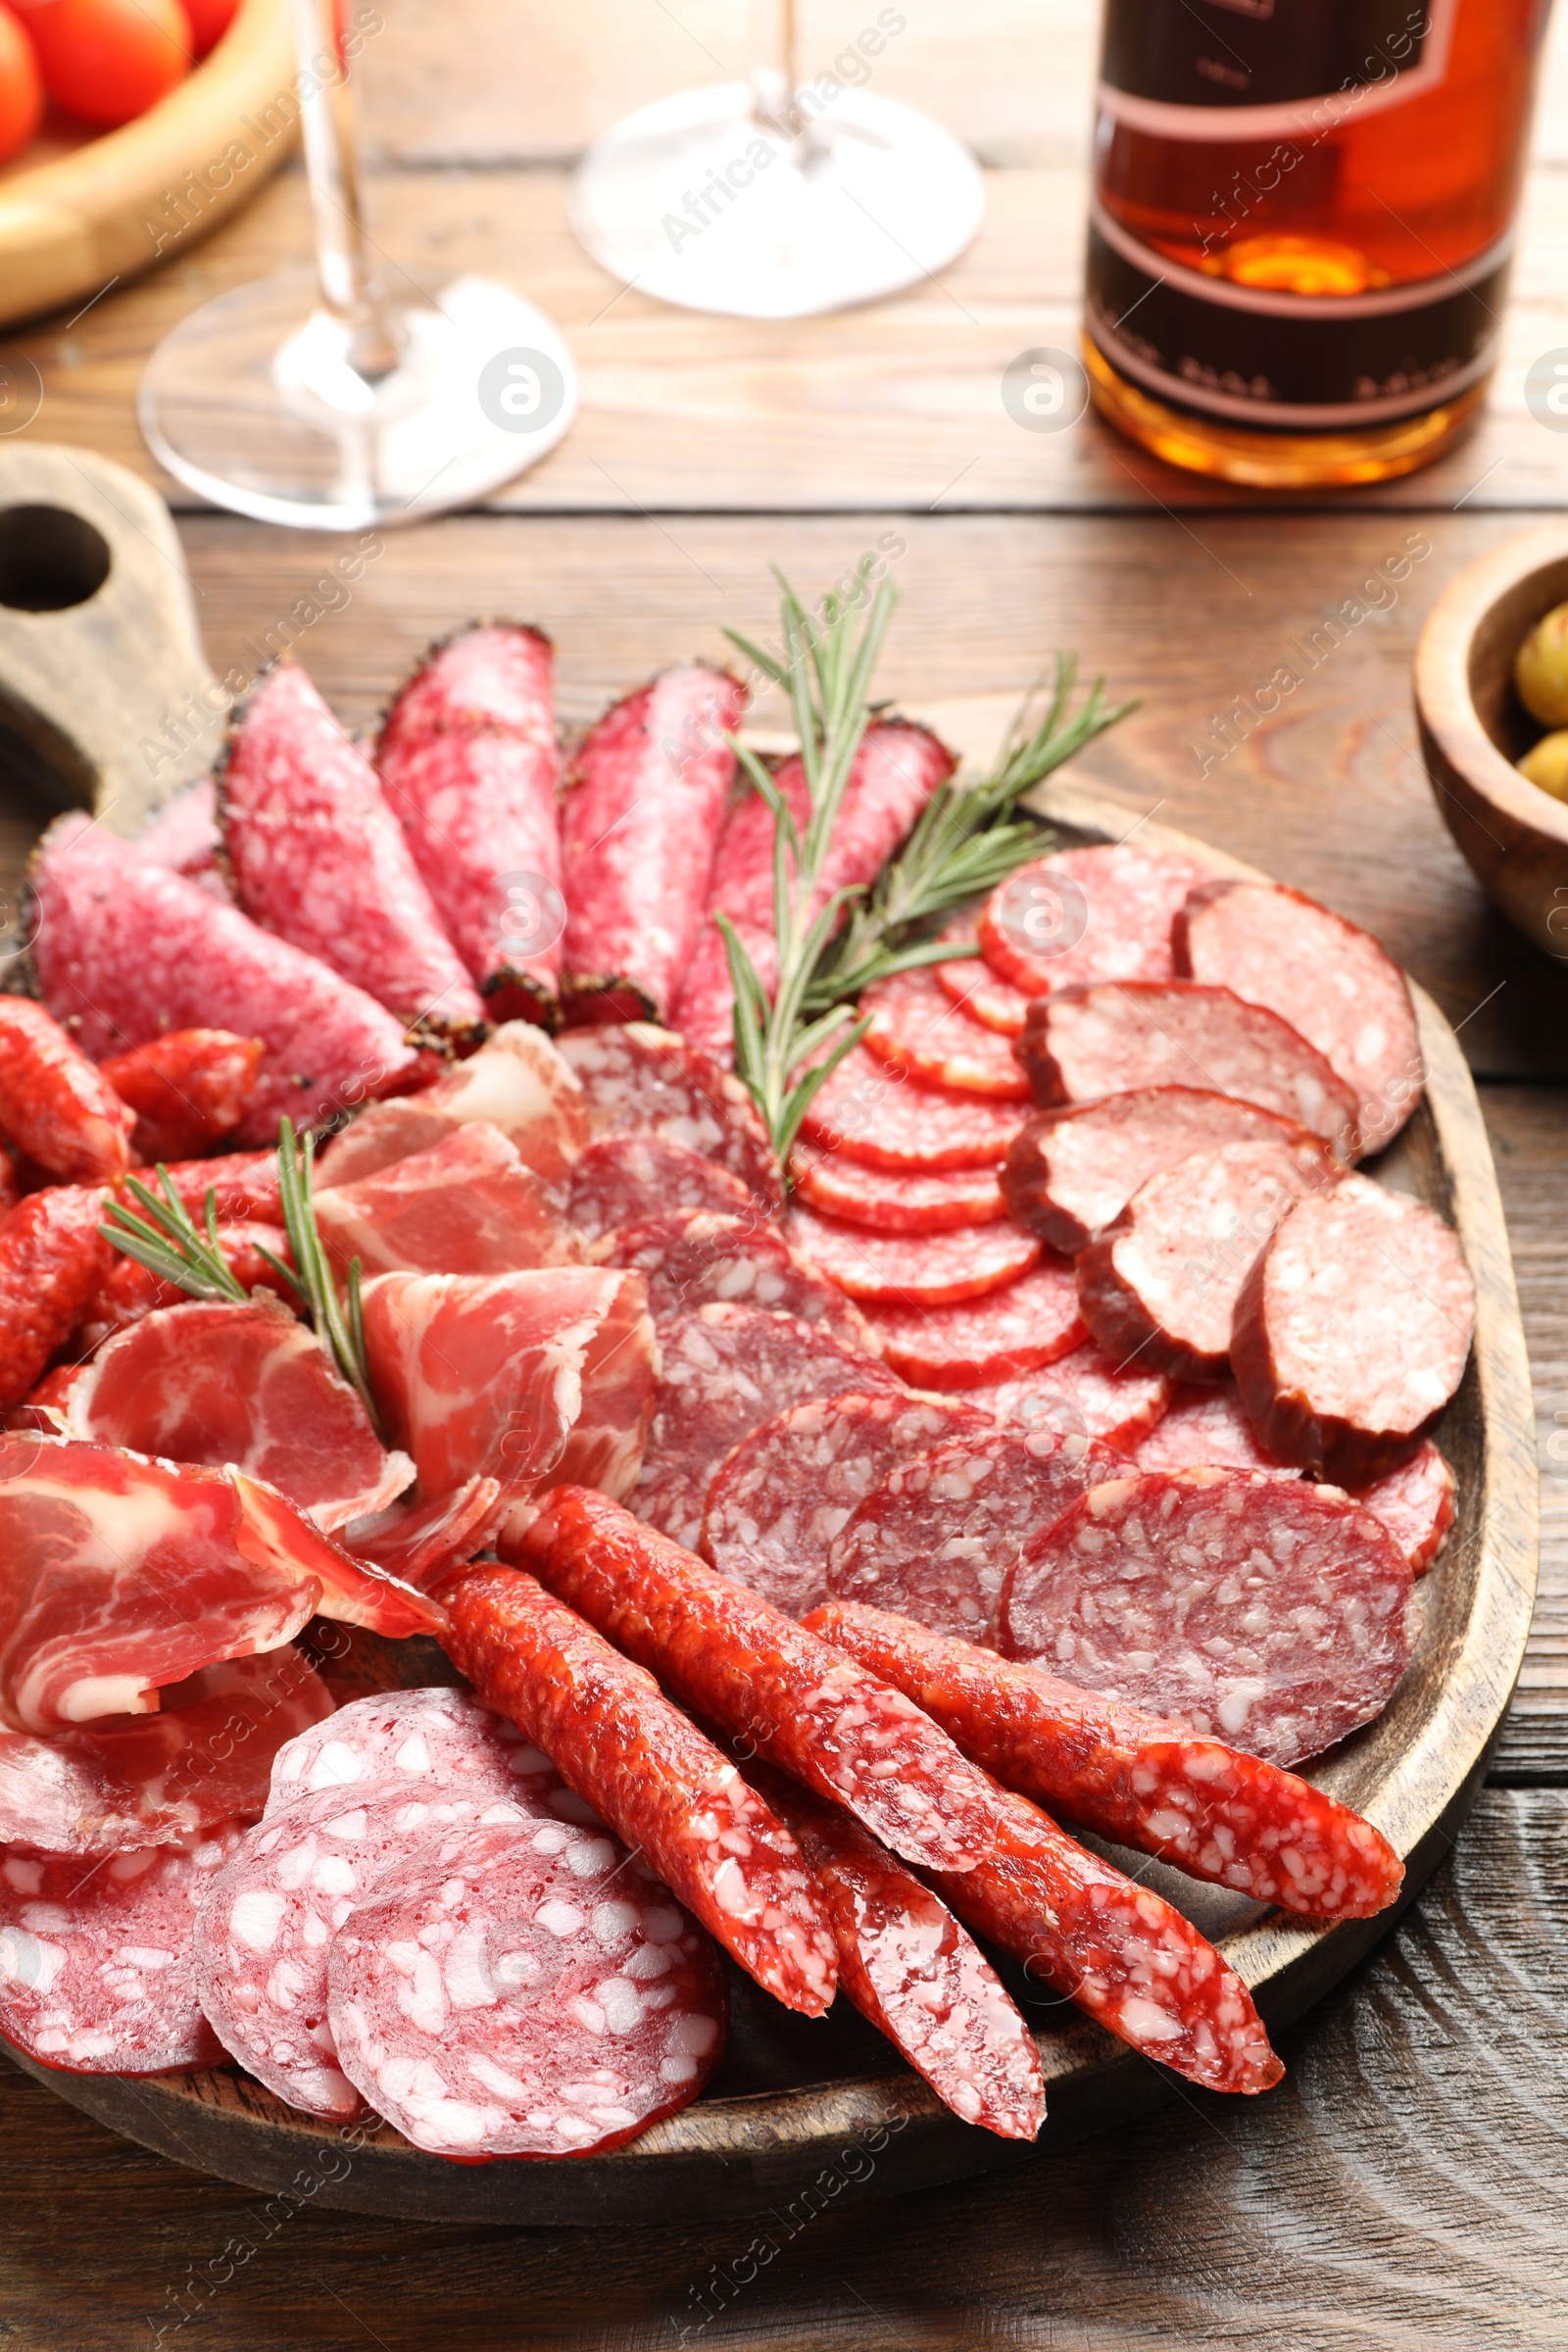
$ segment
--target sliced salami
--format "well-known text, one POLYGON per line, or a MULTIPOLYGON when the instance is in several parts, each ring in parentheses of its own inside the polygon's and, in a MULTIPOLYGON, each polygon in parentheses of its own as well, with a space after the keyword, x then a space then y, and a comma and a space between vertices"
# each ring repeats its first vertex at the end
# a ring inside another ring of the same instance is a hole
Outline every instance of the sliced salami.
POLYGON ((658 1328, 673 1324, 708 1302, 729 1302, 796 1316, 860 1352, 875 1353, 866 1325, 840 1286, 758 1215, 718 1215, 703 1210, 680 1210, 609 1233, 592 1250, 593 1262, 639 1273, 647 1287, 648 1308, 658 1328))
MULTIPOLYGON (((260 2082, 301 2112, 334 2118, 360 2113, 361 2095, 341 2070, 328 2016, 328 1953, 358 1900, 411 1853, 470 1824, 501 1825, 514 1835, 535 1829, 549 1818, 543 1801, 531 1806, 514 1798, 373 1785, 348 1791, 330 1788, 270 1811, 208 1885, 194 1926, 194 1971, 202 2010, 226 2051, 260 2082)), ((571 1838, 604 1842, 603 1829, 571 1831, 558 1824, 563 1846, 571 1838)))
POLYGON ((1238 1304, 1232 1353, 1242 1399, 1267 1451, 1348 1487, 1363 1486, 1411 1458, 1458 1387, 1468 1356, 1475 1320, 1475 1287, 1453 1232, 1434 1209, 1359 1177, 1295 1205, 1255 1263, 1238 1304))
POLYGON ((488 1275, 576 1261, 581 1255, 577 1237, 564 1219, 557 1191, 526 1165, 516 1149, 500 1130, 483 1120, 466 1123, 440 1143, 349 1185, 318 1186, 314 1193, 317 1221, 324 1249, 341 1277, 357 1257, 365 1277, 394 1271, 488 1275))
POLYGON ((237 1825, 209 1831, 192 1846, 151 1846, 94 1861, 0 1850, 0 2033, 41 2064, 72 2072, 143 2076, 215 2064, 223 2054, 198 2004, 191 1954, 193 1921, 206 1887, 239 1840, 237 1825))
POLYGON ((665 1332, 662 1348, 662 1372, 647 1439, 642 1475, 630 1502, 641 1517, 691 1549, 699 1544, 709 1490, 715 1472, 731 1447, 780 1411, 813 1397, 863 1393, 905 1395, 904 1381, 878 1360, 793 1317, 731 1304, 710 1304, 665 1332))
POLYGON ((1235 1468, 1293 1478, 1301 1476, 1299 1470, 1279 1465, 1261 1448, 1233 1383, 1176 1390, 1166 1413, 1133 1448, 1141 1469, 1170 1471, 1196 1467, 1235 1468))
MULTIPOLYGON (((932 967, 944 992, 981 1025, 1010 1039, 1022 1034, 1031 998, 977 955, 955 957, 932 967)), ((977 948, 977 922, 971 917, 959 917, 940 935, 956 947, 977 948)))
POLYGON ((1030 997, 1100 982, 1167 980, 1173 976, 1171 934, 1173 921, 1192 888, 1211 878, 1212 868, 1183 855, 1153 855, 1122 845, 1098 845, 1054 853, 1019 869, 995 889, 978 921, 977 936, 988 964, 1030 997))
POLYGON ((224 904, 232 901, 219 862, 221 841, 217 820, 217 785, 209 775, 184 788, 158 809, 129 847, 138 859, 163 866, 196 882, 224 904))
POLYGON ((568 912, 564 943, 563 1004, 568 1022, 657 1021, 668 1015, 694 953, 737 762, 725 736, 740 725, 747 694, 735 677, 700 663, 669 669, 615 705, 589 730, 570 760, 562 811, 563 883, 568 912))
POLYGON ((1040 1260, 1042 1244, 1010 1223, 912 1235, 881 1235, 826 1217, 797 1203, 790 1213, 790 1232, 802 1250, 844 1293, 855 1298, 900 1308, 945 1307, 1014 1284, 1040 1260))
POLYGON ((853 1512, 903 1456, 923 1452, 946 1439, 980 1433, 990 1426, 986 1415, 961 1398, 850 1393, 791 1406, 754 1431, 728 1453, 710 1485, 700 1546, 702 1553, 719 1573, 759 1592, 788 1615, 800 1618, 827 1594, 828 1548, 853 1512))
POLYGON ((1401 971, 1372 936, 1295 890, 1258 882, 1219 879, 1195 891, 1178 916, 1172 938, 1177 970, 1185 977, 1229 988, 1246 1001, 1273 1008, 1314 1046, 1358 1097, 1358 1142, 1361 1152, 1380 1152, 1409 1117, 1424 1089, 1424 1065, 1409 988, 1401 971))
POLYGON ((1076 1260, 1075 1275, 1082 1317, 1101 1346, 1118 1362, 1142 1362, 1174 1378, 1196 1382, 1227 1377, 1234 1308, 1248 1275, 1280 1220, 1297 1201, 1333 1186, 1340 1166, 1320 1144, 1268 1142, 1231 1144, 1198 1152, 1147 1180, 1113 1223, 1076 1260))
POLYGON ((474 626, 433 648, 387 712, 374 755, 382 786, 444 925, 494 1021, 553 1016, 564 915, 556 799, 560 765, 555 737, 552 648, 548 639, 530 626, 474 626))
POLYGON ((1383 1522, 1400 1548, 1414 1573, 1421 1574, 1441 1551, 1456 1517, 1454 1474, 1435 1446, 1428 1440, 1408 1462, 1360 1491, 1354 1498, 1383 1522))
POLYGON ((752 1197, 740 1179, 711 1159, 686 1146, 652 1133, 612 1134, 589 1146, 573 1169, 566 1212, 568 1221, 590 1243, 617 1228, 682 1209, 704 1210, 726 1216, 744 1216, 752 1206, 752 1197))
POLYGON ((867 990, 858 1009, 871 1018, 863 1041, 870 1052, 893 1070, 960 1092, 1013 1102, 1029 1101, 1029 1086, 1008 1041, 971 1017, 946 991, 930 968, 916 968, 896 975, 867 990))
POLYGON ((1228 990, 1185 982, 1126 983, 1066 991, 1036 1003, 1017 1049, 1038 1102, 1047 1107, 1173 1084, 1233 1097, 1303 1126, 1330 1143, 1342 1159, 1354 1153, 1357 1099, 1317 1051, 1266 1007, 1247 1004, 1228 990))
POLYGON ((1090 1340, 1044 1369, 965 1391, 967 1398, 1001 1420, 1010 1421, 1028 1429, 1045 1426, 1100 1440, 1123 1452, 1136 1452, 1141 1441, 1161 1422, 1171 1392, 1166 1378, 1136 1363, 1119 1365, 1090 1340))
POLYGON ((1273 1140, 1286 1143, 1307 1140, 1307 1129, 1250 1103, 1182 1084, 1125 1092, 1037 1114, 1017 1135, 1003 1167, 1002 1188, 1008 1213, 1058 1250, 1075 1255, 1119 1214, 1144 1182, 1204 1148, 1273 1140))
POLYGON ((809 1145, 797 1145, 789 1166, 797 1198, 823 1215, 884 1235, 934 1233, 990 1225, 1007 1213, 996 1173, 986 1168, 934 1174, 895 1173, 865 1166, 840 1153, 819 1152, 809 1145))
POLYGON ((1379 1714, 1408 1664, 1411 1642, 1409 1567, 1394 1539, 1372 1514, 1335 1490, 1241 1471, 1194 1469, 1174 1473, 1141 1472, 1098 1486, 1026 1544, 1004 1580, 998 1620, 1003 1654, 1034 1660, 1070 1681, 1180 1722, 1285 1767, 1316 1755, 1379 1714))
POLYGON ((739 1179, 753 1200, 769 1213, 783 1200, 777 1160, 756 1108, 738 1080, 679 1037, 645 1023, 634 1023, 570 1033, 561 1049, 583 1089, 592 1138, 647 1132, 711 1158, 739 1179))
POLYGON ((1009 1105, 899 1077, 860 1045, 844 1057, 814 1097, 805 1117, 803 1133, 823 1151, 875 1169, 921 1174, 972 1169, 995 1169, 1023 1122, 1017 1110, 1009 1105))
POLYGON ((478 1803, 498 1796, 544 1800, 562 1785, 547 1759, 507 1721, 467 1691, 438 1685, 370 1694, 351 1702, 277 1750, 265 1811, 269 1817, 306 1797, 346 1790, 468 1796, 478 1803))
POLYGON ((435 1038, 476 1043, 483 1031, 483 1006, 447 933, 368 760, 343 729, 298 662, 286 660, 265 672, 246 702, 229 736, 219 791, 219 814, 229 870, 240 906, 254 920, 323 961, 387 1007, 399 1020, 435 1038))
POLYGON ((867 1317, 887 1363, 914 1386, 940 1390, 970 1390, 1035 1371, 1079 1348, 1088 1337, 1079 1313, 1070 1261, 1050 1256, 1016 1281, 960 1304, 926 1308, 869 1306, 867 1317))
POLYGON ((330 2018, 343 2067, 368 2101, 417 2146, 448 2158, 571 2157, 618 2146, 696 2096, 723 2054, 727 1990, 714 1947, 619 1841, 603 1834, 559 1844, 549 1827, 523 1833, 476 1825, 395 1864, 352 1913, 329 1949, 330 2018))
POLYGON ((940 1632, 990 1642, 1003 1576, 1028 1537, 1051 1524, 1096 1482, 1115 1475, 1119 1458, 1104 1445, 1043 1425, 1028 1431, 1010 1426, 950 1438, 910 1459, 895 1461, 829 1545, 825 1581, 830 1595, 906 1615, 940 1632))
POLYGON ((1349 1809, 1292 1774, 1132 1707, 1090 1693, 1040 1669, 931 1632, 882 1611, 834 1602, 814 1615, 812 1628, 899 1687, 1004 1785, 1101 1835, 1172 1862, 1190 1875, 1314 1918, 1370 1916, 1388 1907, 1398 1893, 1404 1870, 1385 1838, 1349 1809))
POLYGON ((496 1029, 482 1048, 424 1090, 416 1101, 374 1102, 329 1143, 321 1163, 321 1182, 335 1186, 357 1183, 405 1158, 436 1147, 469 1123, 485 1123, 495 1128, 513 1145, 527 1167, 553 1186, 564 1188, 587 1141, 588 1121, 582 1091, 567 1064, 540 1029, 525 1020, 512 1020, 496 1029))

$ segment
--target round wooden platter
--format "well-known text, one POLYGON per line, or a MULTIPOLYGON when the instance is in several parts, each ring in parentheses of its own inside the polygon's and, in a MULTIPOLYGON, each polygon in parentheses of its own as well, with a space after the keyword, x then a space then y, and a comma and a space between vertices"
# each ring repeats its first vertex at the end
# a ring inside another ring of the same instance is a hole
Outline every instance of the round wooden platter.
POLYGON ((168 96, 132 122, 33 163, 24 157, 0 177, 0 326, 87 301, 111 284, 137 276, 225 216, 261 184, 292 147, 299 114, 290 0, 241 0, 239 12, 213 53, 168 96))
MULTIPOLYGON (((842 2000, 825 2022, 792 2016, 732 1971, 733 2024, 726 2060, 702 2099, 620 2151, 581 2160, 457 2165, 416 2151, 385 2124, 339 2127, 299 2116, 234 2068, 139 2080, 68 2074, 13 2059, 75 2106, 174 2161, 293 2199, 436 2221, 564 2226, 828 2204, 853 2180, 885 2192, 934 2184, 1015 2161, 1030 2152, 959 2122, 842 2000)), ((1523 1656, 1537 1576, 1538 1492, 1530 1377, 1497 1185, 1475 1091, 1454 1034, 1435 1005, 1416 990, 1428 1094, 1376 1172, 1440 1209, 1456 1227, 1479 1288, 1476 1345, 1464 1382, 1438 1435, 1458 1478, 1458 1522, 1420 1590, 1424 1623, 1409 1672, 1387 1712, 1311 1774, 1374 1821, 1405 1858, 1407 1900, 1437 1863, 1475 1794, 1523 1656)), ((149 807, 205 762, 197 732, 176 760, 138 757, 142 715, 189 702, 206 677, 172 527, 158 500, 115 466, 39 446, 0 456, 0 510, 15 500, 39 519, 28 549, 34 578, 71 584, 75 523, 104 542, 103 578, 28 610, 0 609, 0 719, 63 799, 91 800, 115 830, 133 832, 149 807)), ((1396 1916, 1317 1928, 1125 1856, 1223 1947, 1272 2028, 1287 2025, 1355 1965, 1396 1916)), ((1050 2094, 1041 2146, 1054 2148, 1167 2097, 1175 2081, 1002 1963, 1038 2034, 1050 2094)), ((1065 842, 1121 839, 1129 829, 1126 809, 1056 779, 1035 803, 1065 842)), ((394 1644, 393 1680, 454 1679, 442 1657, 394 1644)), ((1149 848, 1200 848, 1178 833, 1145 822, 1137 836, 1149 848)), ((1214 865, 1243 875, 1252 870, 1204 848, 1214 865)))

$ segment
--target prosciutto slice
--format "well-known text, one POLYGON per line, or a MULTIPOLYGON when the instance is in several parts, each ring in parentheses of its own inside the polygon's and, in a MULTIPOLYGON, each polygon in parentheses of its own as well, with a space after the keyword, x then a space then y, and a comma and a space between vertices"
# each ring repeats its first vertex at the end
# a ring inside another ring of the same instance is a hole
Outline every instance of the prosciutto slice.
POLYGON ((356 1255, 366 1276, 394 1271, 440 1272, 486 1275, 576 1261, 581 1253, 580 1240, 566 1221, 555 1191, 525 1165, 514 1145, 486 1120, 462 1126, 442 1142, 353 1184, 331 1186, 315 1192, 317 1221, 323 1245, 341 1275, 356 1255))
POLYGON ((157 1714, 102 1720, 91 1727, 42 1738, 20 1732, 0 1733, 0 1842, 58 1854, 102 1855, 172 1841, 230 1817, 257 1817, 266 1805, 272 1761, 282 1746, 331 1714, 335 1705, 327 1687, 297 1648, 288 1647, 209 1667, 165 1692, 157 1714))
POLYGON ((319 1341, 279 1302, 257 1298, 248 1305, 193 1300, 156 1310, 109 1340, 71 1388, 64 1412, 67 1436, 185 1463, 237 1467, 275 1486, 327 1533, 386 1507, 414 1481, 414 1464, 405 1453, 383 1451, 357 1394, 339 1374, 319 1341))
POLYGON ((371 1385, 389 1432, 413 1455, 425 1500, 450 1494, 475 1476, 496 1478, 512 1503, 526 1499, 545 1480, 595 1484, 617 1495, 629 1491, 640 1467, 643 1431, 652 1406, 658 1357, 641 1276, 609 1269, 566 1267, 487 1277, 395 1273, 377 1277, 364 1291, 364 1325, 371 1385))
POLYGON ((473 1477, 452 1493, 425 1503, 398 1503, 379 1515, 357 1522, 344 1532, 344 1544, 355 1556, 423 1592, 431 1592, 492 1544, 511 1507, 501 1482, 493 1477, 473 1477))
POLYGON ((350 1558, 279 1493, 240 1474, 152 1460, 114 1447, 23 1432, 0 1435, 0 1721, 13 1730, 48 1733, 109 1716, 154 1713, 161 1689, 226 1660, 280 1648, 318 1611, 397 1637, 441 1624, 442 1613, 422 1596, 350 1558))
POLYGON ((400 1160, 439 1145, 465 1125, 486 1121, 513 1144, 524 1163, 547 1182, 564 1186, 588 1140, 588 1116, 581 1086, 574 1072, 538 1027, 526 1021, 509 1021, 496 1030, 483 1048, 416 1097, 369 1104, 324 1151, 320 1164, 320 1181, 333 1187, 356 1183, 400 1160))

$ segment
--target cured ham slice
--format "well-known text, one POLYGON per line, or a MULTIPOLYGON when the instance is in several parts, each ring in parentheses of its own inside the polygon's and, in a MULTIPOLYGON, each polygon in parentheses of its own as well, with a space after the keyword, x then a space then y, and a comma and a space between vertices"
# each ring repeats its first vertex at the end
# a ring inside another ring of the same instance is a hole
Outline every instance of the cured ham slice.
POLYGON ((157 1714, 104 1719, 88 1728, 44 1737, 0 1732, 0 1842, 60 1854, 104 1855, 171 1841, 231 1817, 255 1817, 266 1806, 272 1761, 283 1746, 334 1713, 331 1692, 297 1648, 285 1648, 210 1667, 164 1692, 157 1714))
POLYGON ((414 1464, 406 1454, 384 1452, 355 1391, 342 1379, 319 1341, 278 1302, 257 1298, 248 1305, 194 1300, 154 1311, 108 1341, 70 1391, 65 1416, 68 1436, 185 1463, 236 1466, 276 1487, 328 1533, 385 1508, 414 1481, 414 1464))
POLYGON ((641 1276, 601 1268, 565 1267, 493 1276, 388 1274, 369 1282, 364 1294, 364 1326, 371 1385, 389 1432, 413 1455, 425 1499, 450 1494, 475 1476, 498 1478, 512 1502, 524 1500, 544 1480, 591 1483, 618 1495, 630 1491, 640 1466, 644 1426, 652 1407, 658 1357, 641 1276))
POLYGON ((318 1227, 326 1251, 341 1275, 357 1255, 365 1275, 403 1271, 489 1275, 575 1261, 581 1256, 581 1243, 566 1222, 554 1190, 525 1165, 514 1145, 486 1120, 462 1126, 442 1142, 353 1184, 329 1186, 315 1193, 318 1227))
POLYGON ((501 1482, 493 1477, 473 1477, 459 1489, 423 1504, 398 1503, 344 1530, 343 1543, 352 1554, 419 1591, 436 1592, 447 1577, 466 1564, 492 1544, 511 1506, 501 1482))
POLYGON ((512 1143, 526 1165, 550 1184, 564 1185, 588 1139, 588 1111, 575 1074, 540 1030, 526 1021, 509 1021, 495 1031, 484 1047, 415 1099, 372 1103, 325 1150, 320 1166, 321 1180, 333 1186, 356 1183, 404 1158, 428 1150, 469 1123, 486 1121, 512 1143))

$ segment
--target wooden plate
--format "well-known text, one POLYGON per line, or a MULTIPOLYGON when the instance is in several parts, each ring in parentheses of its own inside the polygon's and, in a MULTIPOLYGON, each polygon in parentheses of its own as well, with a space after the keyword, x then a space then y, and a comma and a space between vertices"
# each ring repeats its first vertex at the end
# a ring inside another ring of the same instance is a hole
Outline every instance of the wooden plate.
MULTIPOLYGON (((618 2152, 581 2160, 457 2165, 416 2151, 386 2125, 340 2127, 301 2117, 233 2068, 134 2081, 67 2074, 14 2059, 76 2107, 175 2161, 300 2201, 434 2220, 557 2226, 828 2205, 853 2181, 888 2192, 958 2179, 1029 2154, 956 2119, 843 2002, 826 2022, 806 2022, 771 2002, 736 1972, 730 2051, 705 2097, 618 2152)), ((1443 1854, 1475 1794, 1523 1656, 1537 1577, 1538 1494, 1530 1378, 1497 1186, 1474 1088, 1451 1028, 1420 990, 1414 991, 1429 1077, 1426 1100, 1378 1167, 1383 1180, 1433 1204, 1455 1224, 1478 1286, 1477 1344, 1462 1387, 1438 1434, 1458 1477, 1458 1521, 1442 1557, 1421 1585, 1425 1617, 1412 1665, 1391 1707, 1310 1776, 1373 1820, 1405 1858, 1407 1900, 1443 1854)), ((1290 2022, 1354 1966, 1396 1916, 1316 1928, 1137 1859, 1133 1864, 1220 1944, 1273 2029, 1290 2022)), ((1039 2037, 1051 2104, 1040 2145, 1054 2148, 1166 2097, 1174 2080, 1003 1966, 1039 2037)), ((73 726, 60 682, 69 676, 74 630, 100 664, 112 634, 92 612, 101 590, 74 610, 23 615, 40 626, 13 634, 0 612, 0 710, 48 707, 49 739, 73 726)), ((1057 780, 1036 802, 1069 842, 1123 837, 1127 812, 1057 780)), ((175 583, 147 593, 173 596, 168 622, 195 661, 175 583)), ((1152 849, 1193 848, 1187 837, 1149 823, 1138 836, 1152 849)), ((95 774, 95 754, 85 746, 74 756, 77 777, 95 774)), ((1216 865, 1242 875, 1253 870, 1205 850, 1216 865)))
POLYGON ((0 177, 0 326, 87 300, 116 280, 128 280, 185 246, 249 197, 292 148, 298 120, 290 0, 243 0, 235 20, 211 55, 171 93, 136 121, 39 163, 24 165, 0 177))

